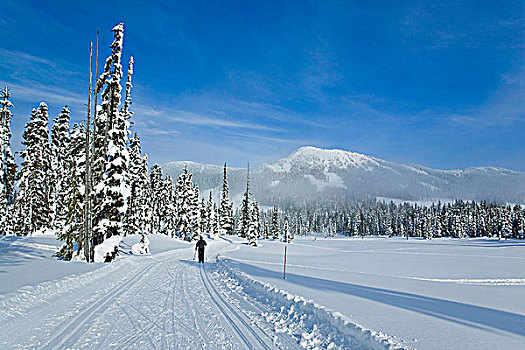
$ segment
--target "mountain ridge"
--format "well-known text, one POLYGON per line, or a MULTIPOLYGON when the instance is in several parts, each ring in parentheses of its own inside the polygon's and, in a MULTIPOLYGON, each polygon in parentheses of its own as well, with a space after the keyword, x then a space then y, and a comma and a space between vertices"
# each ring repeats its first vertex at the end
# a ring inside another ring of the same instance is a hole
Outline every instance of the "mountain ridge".
MULTIPOLYGON (((312 146, 304 146, 296 150, 286 157, 250 169, 251 193, 264 204, 271 204, 276 201, 287 201, 296 202, 314 200, 322 200, 336 197, 349 199, 367 197, 383 197, 410 200, 462 199, 525 203, 525 172, 490 166, 447 170, 435 169, 416 164, 399 164, 363 154, 339 149, 324 149, 312 146)), ((186 161, 177 161, 164 164, 163 169, 174 178, 186 167, 194 174, 194 181, 199 184, 201 190, 212 190, 218 193, 222 179, 222 166, 209 165, 186 161)), ((246 168, 227 168, 232 197, 245 190, 246 168)))

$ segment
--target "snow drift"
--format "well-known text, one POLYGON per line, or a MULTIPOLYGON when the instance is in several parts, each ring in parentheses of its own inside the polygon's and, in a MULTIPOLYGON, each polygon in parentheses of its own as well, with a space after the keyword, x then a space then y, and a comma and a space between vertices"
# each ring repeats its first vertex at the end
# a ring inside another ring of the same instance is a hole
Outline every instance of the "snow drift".
POLYGON ((374 349, 378 350, 393 349, 411 349, 398 343, 391 337, 382 333, 366 329, 350 320, 342 314, 335 312, 302 297, 289 293, 269 284, 253 279, 244 273, 228 265, 228 258, 218 257, 218 270, 230 277, 248 294, 276 311, 265 316, 270 323, 275 324, 275 331, 289 333, 299 340, 300 345, 307 349, 374 349))

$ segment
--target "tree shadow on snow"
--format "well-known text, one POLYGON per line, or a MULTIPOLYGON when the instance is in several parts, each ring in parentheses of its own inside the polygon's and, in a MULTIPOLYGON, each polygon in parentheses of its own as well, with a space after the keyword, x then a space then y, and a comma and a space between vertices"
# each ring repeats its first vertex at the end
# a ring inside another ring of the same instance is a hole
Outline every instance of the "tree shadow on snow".
MULTIPOLYGON (((519 335, 525 336, 525 316, 509 312, 447 300, 404 292, 366 286, 295 274, 288 272, 286 282, 292 283, 318 290, 335 292, 354 296, 423 314, 474 328, 487 330, 492 332, 496 329, 519 335)), ((254 276, 281 279, 282 273, 237 261, 227 259, 232 266, 237 266, 242 270, 254 276)))
POLYGON ((11 244, 19 241, 19 238, 14 236, 7 236, 0 240, 0 273, 6 273, 1 268, 4 266, 16 266, 21 265, 26 262, 32 260, 49 258, 49 255, 32 247, 28 247, 21 244, 11 244))

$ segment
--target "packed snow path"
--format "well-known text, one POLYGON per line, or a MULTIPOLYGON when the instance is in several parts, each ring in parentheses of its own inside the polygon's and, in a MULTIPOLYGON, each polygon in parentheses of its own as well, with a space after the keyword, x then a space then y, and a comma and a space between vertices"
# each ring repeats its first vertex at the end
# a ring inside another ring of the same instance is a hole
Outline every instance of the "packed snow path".
MULTIPOLYGON (((273 327, 261 316, 272 312, 263 305, 238 291, 231 290, 211 264, 199 264, 192 260, 193 252, 192 246, 149 256, 136 256, 116 261, 94 271, 27 288, 27 293, 16 293, 2 301, 0 337, 0 348, 77 349, 273 349, 289 349, 300 348, 300 344, 288 334, 275 332, 273 327)), ((221 251, 232 248, 231 244, 213 242, 207 256, 214 257, 221 251)))

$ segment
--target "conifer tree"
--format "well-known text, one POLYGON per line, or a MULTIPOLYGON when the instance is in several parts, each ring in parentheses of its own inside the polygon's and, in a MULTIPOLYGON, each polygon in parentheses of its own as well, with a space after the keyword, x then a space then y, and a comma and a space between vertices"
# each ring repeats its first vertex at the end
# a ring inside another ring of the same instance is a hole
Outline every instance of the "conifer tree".
MULTIPOLYGON (((190 219, 191 224, 192 240, 198 240, 201 234, 201 212, 199 198, 199 188, 197 184, 193 185, 190 180, 188 187, 188 189, 194 188, 189 192, 189 196, 191 199, 191 210, 190 219)), ((190 179, 191 181, 191 176, 190 179)))
POLYGON ((142 155, 140 140, 136 132, 134 137, 130 139, 129 149, 130 157, 128 180, 130 187, 130 195, 128 199, 127 213, 124 219, 125 232, 128 234, 143 234, 151 231, 151 218, 152 212, 151 203, 150 176, 148 172, 148 166, 147 155, 142 155))
POLYGON ((139 207, 139 211, 140 215, 138 227, 141 233, 151 233, 153 212, 152 207, 152 193, 149 170, 148 161, 148 157, 146 153, 142 157, 142 167, 139 172, 139 188, 141 189, 141 193, 138 193, 137 196, 139 199, 138 203, 139 207))
POLYGON ((208 207, 208 204, 203 197, 201 200, 200 206, 201 228, 201 232, 205 233, 209 233, 209 212, 212 209, 208 207))
POLYGON ((22 136, 23 140, 22 143, 25 147, 20 154, 22 159, 21 167, 16 177, 18 190, 15 202, 15 215, 16 217, 14 229, 17 235, 28 235, 33 231, 32 216, 32 200, 35 190, 32 181, 34 177, 34 162, 33 157, 30 156, 33 152, 35 142, 32 137, 34 133, 35 126, 34 122, 37 118, 37 113, 36 109, 33 109, 30 117, 30 121, 25 125, 25 129, 22 136))
POLYGON ((188 173, 187 168, 185 168, 183 173, 178 177, 176 187, 176 196, 177 204, 176 202, 177 219, 176 230, 179 237, 187 241, 192 241, 192 226, 191 228, 192 213, 193 187, 191 183, 191 174, 188 173))
POLYGON ((246 190, 245 192, 241 210, 241 214, 240 223, 241 223, 239 235, 243 238, 247 238, 250 224, 251 220, 251 212, 249 182, 249 167, 248 165, 247 174, 246 190))
POLYGON ((106 60, 104 70, 96 85, 97 93, 105 85, 102 95, 101 109, 97 106, 95 123, 97 132, 94 136, 95 150, 93 169, 93 179, 95 194, 94 217, 94 232, 97 237, 96 241, 99 243, 113 235, 123 233, 122 220, 127 208, 126 203, 129 192, 128 184, 126 183, 129 157, 126 147, 128 132, 128 123, 129 111, 120 111, 122 70, 121 60, 124 30, 122 22, 112 29, 114 33, 114 40, 111 46, 112 54, 106 60))
MULTIPOLYGON (((210 229, 209 227, 210 238, 215 239, 219 234, 219 229, 220 231, 218 219, 219 215, 218 210, 216 203, 213 202, 211 206, 212 208, 210 216, 210 229)), ((210 201, 211 199, 211 191, 210 193, 210 201)))
POLYGON ((151 223, 152 221, 151 233, 159 233, 161 226, 163 203, 162 193, 163 189, 162 176, 162 171, 159 165, 155 164, 151 169, 150 176, 151 203, 152 211, 152 216, 151 223))
POLYGON ((121 110, 121 114, 123 115, 126 120, 130 119, 134 113, 131 110, 131 103, 132 105, 131 97, 132 79, 134 59, 132 55, 129 60, 128 67, 126 84, 124 104, 121 110))
POLYGON ((221 195, 221 199, 220 204, 219 213, 220 235, 232 235, 234 230, 233 208, 229 200, 229 191, 227 177, 227 168, 225 162, 224 166, 223 185, 221 195))
POLYGON ((68 208, 65 200, 68 190, 68 178, 70 131, 69 121, 70 119, 70 111, 66 105, 55 119, 51 132, 51 150, 52 180, 52 185, 53 220, 52 225, 57 232, 64 228, 65 222, 68 215, 68 208))
POLYGON ((499 231, 501 232, 500 237, 500 239, 502 234, 505 238, 511 237, 510 236, 512 231, 511 216, 511 212, 510 207, 503 206, 500 210, 500 221, 499 219, 500 224, 499 231))
POLYGON ((19 233, 25 235, 50 228, 51 221, 50 212, 50 176, 51 172, 49 135, 47 105, 42 102, 37 110, 33 109, 30 122, 26 124, 22 143, 25 147, 21 154, 23 160, 21 170, 17 176, 19 191, 17 195, 17 206, 16 210, 17 220, 17 229, 19 233))
POLYGON ((271 230, 272 238, 275 239, 279 239, 280 232, 278 216, 278 207, 276 206, 274 206, 272 214, 272 223, 271 230))
POLYGON ((135 132, 134 137, 130 139, 129 148, 128 146, 130 156, 128 177, 129 176, 130 195, 128 199, 127 211, 124 220, 124 229, 126 234, 134 234, 143 233, 140 223, 141 217, 141 205, 140 203, 142 195, 143 185, 141 182, 143 179, 142 174, 143 168, 142 163, 143 159, 141 153, 140 140, 135 132))
POLYGON ((211 235, 209 236, 215 235, 214 228, 214 220, 216 221, 214 209, 214 204, 212 196, 212 192, 210 189, 208 200, 206 204, 206 210, 207 224, 206 231, 211 235))
POLYGON ((0 230, 1 234, 14 234, 13 226, 15 186, 16 166, 10 143, 11 135, 11 130, 10 123, 12 115, 10 110, 13 106, 9 99, 11 94, 6 86, 0 93, 0 230))
POLYGON ((39 117, 36 121, 37 145, 37 155, 40 162, 40 169, 36 168, 37 172, 40 176, 37 177, 37 185, 40 189, 35 192, 37 193, 35 207, 36 211, 35 211, 38 229, 44 229, 51 228, 52 216, 51 209, 53 204, 51 196, 52 184, 51 149, 49 134, 49 122, 48 107, 46 103, 41 103, 37 111, 39 117))
POLYGON ((258 203, 254 200, 251 204, 249 211, 250 211, 249 216, 249 223, 248 230, 245 234, 249 244, 253 246, 257 246, 257 240, 260 234, 260 225, 259 218, 260 216, 258 203))
POLYGON ((175 237, 176 221, 175 196, 175 189, 172 178, 166 175, 164 183, 165 190, 164 203, 164 233, 171 237, 175 237))
POLYGON ((80 239, 80 234, 83 230, 84 218, 84 208, 85 202, 84 189, 86 165, 85 160, 85 149, 86 135, 83 124, 79 125, 75 123, 71 131, 71 135, 66 165, 67 169, 67 192, 64 201, 67 206, 67 217, 63 228, 57 232, 57 238, 64 242, 60 250, 56 255, 60 258, 70 260, 77 254, 81 257, 83 254, 82 243, 80 239), (77 252, 73 252, 73 242, 79 242, 79 248, 77 252))
POLYGON ((287 218, 284 223, 283 234, 283 241, 286 243, 290 243, 291 241, 291 235, 289 226, 287 218))
POLYGON ((258 202, 255 200, 252 201, 251 216, 251 221, 253 222, 256 236, 257 238, 261 238, 261 232, 260 215, 260 211, 258 202))

